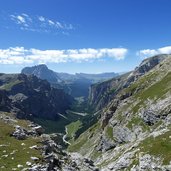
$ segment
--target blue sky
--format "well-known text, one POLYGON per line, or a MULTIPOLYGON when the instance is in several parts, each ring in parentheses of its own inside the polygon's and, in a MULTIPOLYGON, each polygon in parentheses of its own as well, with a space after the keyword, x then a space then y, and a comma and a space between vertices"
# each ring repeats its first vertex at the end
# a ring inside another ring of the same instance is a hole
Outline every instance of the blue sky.
POLYGON ((143 58, 162 53, 171 53, 171 24, 170 20, 171 16, 171 0, 35 0, 6 0, 0 2, 0 72, 19 72, 24 66, 31 66, 43 63, 47 64, 49 68, 59 72, 67 72, 71 73, 80 72, 92 73, 109 72, 122 72, 132 70, 143 58))

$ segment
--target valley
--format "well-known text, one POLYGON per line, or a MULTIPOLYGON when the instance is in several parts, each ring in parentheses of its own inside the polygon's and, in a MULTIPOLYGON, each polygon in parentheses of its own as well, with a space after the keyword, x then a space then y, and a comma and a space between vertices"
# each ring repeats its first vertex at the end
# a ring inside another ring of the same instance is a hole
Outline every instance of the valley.
POLYGON ((0 171, 171 171, 171 21, 171 0, 37 0, 0 0, 0 171))
POLYGON ((30 171, 58 170, 71 171, 117 171, 124 170, 137 171, 158 170, 167 171, 171 170, 171 108, 171 55, 157 55, 144 60, 133 71, 120 75, 116 75, 111 78, 100 76, 81 74, 81 76, 86 76, 83 81, 77 85, 80 89, 69 86, 75 83, 75 76, 67 75, 67 83, 64 79, 66 73, 61 77, 51 70, 44 65, 24 69, 21 74, 0 74, 0 126, 2 131, 0 135, 0 162, 2 170, 20 170, 24 169, 30 171), (74 92, 77 90, 80 92, 86 90, 88 93, 72 93, 67 90, 68 86, 74 92), (85 79, 90 79, 91 83, 89 86, 85 83, 85 79), (27 155, 19 162, 19 156, 23 156, 26 151, 27 155), (16 157, 11 156, 13 151, 16 151, 16 157), (39 132, 34 131, 39 126, 39 132), (82 90, 81 84, 86 85, 82 90), (23 151, 19 151, 21 147, 23 151), (8 158, 8 162, 4 161, 8 158))

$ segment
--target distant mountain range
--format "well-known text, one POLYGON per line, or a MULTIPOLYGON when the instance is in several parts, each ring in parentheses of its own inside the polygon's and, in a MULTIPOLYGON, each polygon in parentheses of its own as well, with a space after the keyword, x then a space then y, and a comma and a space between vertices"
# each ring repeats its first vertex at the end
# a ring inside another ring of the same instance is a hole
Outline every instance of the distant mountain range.
POLYGON ((91 85, 95 83, 104 81, 115 77, 119 75, 120 74, 112 72, 110 73, 92 74, 80 73, 72 74, 64 73, 60 73, 50 70, 46 65, 42 64, 43 65, 39 65, 31 67, 27 67, 22 70, 21 73, 28 75, 34 75, 41 79, 46 80, 51 83, 52 86, 56 88, 61 88, 65 90, 66 92, 70 94, 74 97, 79 97, 81 96, 88 97, 90 84, 91 85))

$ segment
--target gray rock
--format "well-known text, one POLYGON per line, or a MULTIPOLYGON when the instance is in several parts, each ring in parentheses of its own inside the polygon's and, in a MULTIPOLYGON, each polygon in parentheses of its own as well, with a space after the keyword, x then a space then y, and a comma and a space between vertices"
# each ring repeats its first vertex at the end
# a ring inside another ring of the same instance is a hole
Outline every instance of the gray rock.
POLYGON ((117 128, 116 126, 113 130, 113 134, 117 142, 120 143, 130 142, 136 139, 136 137, 134 133, 130 131, 127 127, 123 127, 119 126, 117 128))
POLYGON ((16 139, 21 140, 25 140, 27 138, 27 134, 26 130, 22 129, 21 127, 17 125, 14 132, 10 135, 14 136, 16 139))
POLYGON ((31 128, 39 135, 43 134, 45 130, 41 127, 43 126, 38 126, 31 128))
POLYGON ((104 152, 116 147, 117 144, 114 142, 108 139, 107 137, 103 136, 102 135, 100 142, 96 147, 97 152, 98 151, 100 151, 104 152))
POLYGON ((141 115, 141 116, 144 121, 145 122, 149 125, 153 125, 159 120, 160 116, 161 115, 158 115, 155 111, 151 110, 145 110, 141 115))

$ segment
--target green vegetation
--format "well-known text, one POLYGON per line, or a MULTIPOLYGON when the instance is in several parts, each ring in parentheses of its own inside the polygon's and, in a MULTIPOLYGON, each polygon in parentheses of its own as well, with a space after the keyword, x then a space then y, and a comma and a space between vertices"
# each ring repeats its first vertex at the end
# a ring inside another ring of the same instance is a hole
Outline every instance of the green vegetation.
POLYGON ((66 126, 68 134, 67 133, 67 138, 72 139, 74 139, 77 131, 79 130, 77 129, 80 129, 82 125, 82 122, 79 120, 75 122, 73 122, 70 124, 66 126))
POLYGON ((138 124, 142 121, 141 118, 137 117, 134 117, 128 122, 127 127, 130 129, 132 129, 134 125, 140 125, 138 124))
POLYGON ((98 122, 96 123, 87 130, 83 133, 85 134, 81 134, 68 148, 68 151, 73 152, 75 152, 80 151, 81 147, 86 144, 86 146, 88 145, 87 149, 88 148, 92 147, 91 146, 89 142, 88 141, 90 138, 91 137, 98 132, 99 132, 100 127, 100 123, 98 122))
POLYGON ((68 151, 73 152, 75 152, 80 151, 81 147, 85 144, 87 140, 85 136, 81 136, 79 139, 79 141, 78 139, 75 143, 68 147, 68 151))
POLYGON ((84 97, 77 97, 76 99, 75 97, 75 102, 72 104, 71 109, 72 111, 82 113, 87 113, 92 114, 94 110, 88 103, 88 100, 84 97))
POLYGON ((128 170, 131 170, 132 167, 135 166, 139 165, 139 160, 136 158, 134 158, 132 163, 131 164, 128 168, 128 170))
MULTIPOLYGON (((141 91, 135 95, 135 98, 140 100, 140 102, 132 108, 132 110, 134 113, 138 112, 138 109, 143 105, 144 107, 144 102, 148 99, 154 99, 156 100, 163 97, 163 95, 164 95, 170 90, 171 86, 171 72, 169 72, 164 78, 159 81, 148 88, 144 90, 141 91)), ((141 80, 139 84, 141 85, 141 80)), ((135 84, 131 85, 134 86, 135 86, 135 84)), ((147 79, 146 81, 148 81, 147 79)))
POLYGON ((169 163, 171 159, 171 140, 170 135, 171 137, 171 131, 170 131, 166 132, 166 133, 154 138, 155 137, 150 137, 143 141, 140 145, 141 151, 152 155, 161 157, 165 160, 163 160, 163 164, 165 165, 169 164, 169 163))
POLYGON ((114 88, 110 89, 111 90, 107 93, 109 94, 112 94, 116 92, 116 88, 114 88))
POLYGON ((99 122, 95 123, 92 127, 89 128, 89 132, 91 133, 95 133, 94 132, 99 130, 100 128, 100 123, 99 122))
POLYGON ((149 74, 145 75, 142 77, 137 81, 132 83, 129 87, 124 90, 124 93, 128 93, 132 92, 132 93, 138 90, 140 91, 147 87, 148 86, 154 81, 155 81, 155 78, 159 75, 155 72, 150 72, 152 73, 147 73, 149 74))
POLYGON ((95 149, 94 149, 91 155, 91 159, 94 160, 95 160, 101 156, 102 154, 102 152, 100 152, 95 149))
POLYGON ((5 167, 4 170, 7 171, 11 171, 13 167, 14 168, 17 168, 17 165, 20 164, 26 167, 26 162, 28 161, 33 163, 33 160, 32 162, 31 157, 38 157, 40 160, 41 161, 42 159, 40 151, 33 149, 28 148, 35 145, 41 146, 40 145, 40 138, 29 138, 25 140, 18 140, 10 136, 10 135, 14 129, 13 126, 12 126, 1 121, 0 122, 0 162, 0 166, 4 166, 5 167))
POLYGON ((164 121, 160 120, 159 121, 152 126, 151 125, 152 129, 155 129, 159 127, 163 122, 164 121))
POLYGON ((80 120, 84 117, 80 115, 78 115, 68 111, 66 115, 65 113, 63 118, 61 115, 57 120, 50 120, 38 118, 34 118, 34 122, 38 123, 39 124, 44 128, 46 133, 65 133, 65 126, 73 122, 77 122, 75 121, 80 120))
POLYGON ((10 91, 12 87, 22 82, 23 81, 17 80, 15 80, 15 81, 8 83, 0 87, 2 89, 6 89, 4 90, 10 91))
POLYGON ((38 123, 40 125, 45 129, 45 133, 64 133, 65 131, 65 126, 70 123, 70 121, 64 118, 60 118, 60 119, 56 121, 43 119, 39 118, 34 118, 34 122, 38 123))
POLYGON ((140 94, 135 95, 139 97, 141 97, 139 98, 143 101, 147 99, 148 98, 154 99, 156 97, 158 99, 162 97, 165 93, 167 93, 171 86, 171 72, 169 72, 165 77, 150 87, 144 91, 140 94))
POLYGON ((113 139, 113 128, 111 126, 107 126, 106 131, 107 137, 111 139, 113 139))
POLYGON ((150 129, 148 125, 145 124, 141 118, 137 117, 133 117, 127 124, 126 127, 130 129, 133 129, 133 126, 138 126, 138 125, 142 127, 143 131, 146 131, 150 129))

